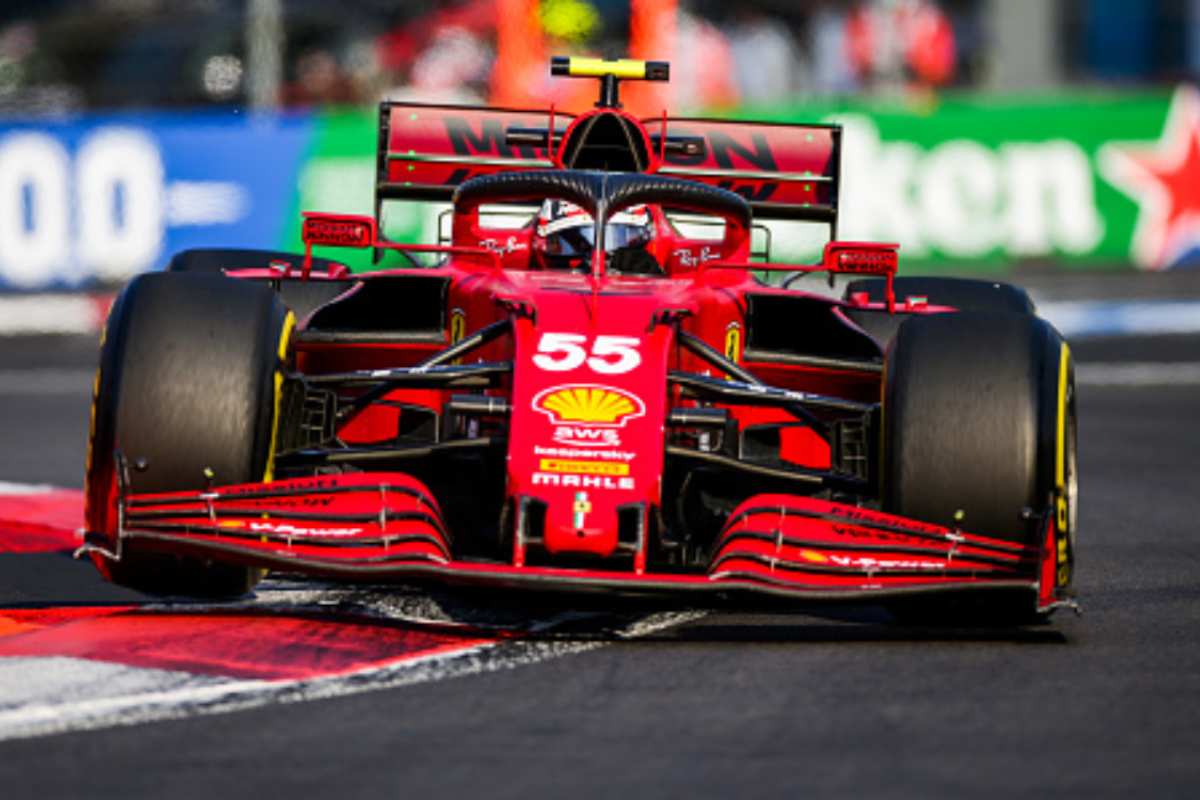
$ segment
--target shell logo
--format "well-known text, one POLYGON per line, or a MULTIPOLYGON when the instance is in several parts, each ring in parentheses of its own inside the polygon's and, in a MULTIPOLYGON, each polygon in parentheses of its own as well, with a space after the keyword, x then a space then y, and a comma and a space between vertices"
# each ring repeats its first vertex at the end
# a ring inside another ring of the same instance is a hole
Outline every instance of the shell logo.
POLYGON ((553 424, 575 423, 608 427, 622 427, 628 420, 644 415, 645 408, 641 399, 623 390, 608 386, 585 384, 572 384, 552 387, 539 392, 534 398, 532 404, 534 409, 547 415, 553 424))

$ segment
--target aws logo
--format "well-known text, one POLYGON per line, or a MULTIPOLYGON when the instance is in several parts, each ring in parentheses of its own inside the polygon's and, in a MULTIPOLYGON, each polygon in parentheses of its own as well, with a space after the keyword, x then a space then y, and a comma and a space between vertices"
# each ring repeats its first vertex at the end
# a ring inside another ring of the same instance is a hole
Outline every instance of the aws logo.
POLYGON ((576 425, 614 428, 624 426, 627 421, 645 415, 645 406, 641 399, 623 390, 612 387, 592 384, 571 384, 547 388, 536 395, 532 403, 533 409, 544 414, 556 425, 576 425))

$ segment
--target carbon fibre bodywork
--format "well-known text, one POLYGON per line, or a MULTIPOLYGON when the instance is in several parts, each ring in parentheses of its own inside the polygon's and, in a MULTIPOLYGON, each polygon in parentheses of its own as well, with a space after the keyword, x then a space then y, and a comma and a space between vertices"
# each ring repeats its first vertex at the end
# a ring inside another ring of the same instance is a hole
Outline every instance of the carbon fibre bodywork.
MULTIPOLYGON (((750 261, 752 214, 836 222, 839 132, 831 127, 636 120, 610 106, 569 118, 551 112, 540 129, 529 113, 385 104, 381 110, 378 201, 448 196, 454 201, 451 244, 419 247, 385 242, 372 218, 310 214, 304 227, 310 252, 302 264, 228 264, 227 277, 272 285, 285 299, 305 285, 308 306, 281 351, 269 481, 212 485, 185 492, 139 492, 135 453, 118 453, 103 526, 88 532, 88 548, 100 559, 117 559, 127 547, 347 579, 447 581, 498 586, 645 593, 763 593, 808 601, 873 600, 931 593, 971 592, 1026 596, 1030 610, 1047 611, 1070 600, 1071 531, 1056 494, 1013 515, 1013 530, 975 532, 880 511, 885 460, 880 451, 887 340, 905 318, 955 311, 891 293, 895 246, 831 241, 818 265, 774 265, 750 261), (492 227, 482 206, 539 202, 548 197, 570 200, 595 217, 597 248, 585 272, 536 270, 534 225, 492 227), (309 260, 314 244, 439 255, 436 265, 356 274, 309 260), (763 271, 854 273, 884 277, 884 293, 841 300, 759 279, 763 271), (637 267, 603 247, 604 219, 636 203, 652 207, 655 238, 637 267), (720 237, 688 238, 674 222, 680 212, 704 215, 720 227, 720 237)), ((1065 396, 1059 396, 1059 448, 1064 448, 1065 396)))

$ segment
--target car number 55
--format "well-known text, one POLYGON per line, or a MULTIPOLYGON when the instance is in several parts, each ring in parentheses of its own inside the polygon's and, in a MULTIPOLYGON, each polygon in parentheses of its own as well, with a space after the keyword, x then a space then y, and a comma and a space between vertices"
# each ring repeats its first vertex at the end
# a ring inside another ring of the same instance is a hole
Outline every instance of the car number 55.
POLYGON ((596 337, 589 351, 587 347, 587 337, 581 334, 543 333, 538 344, 538 353, 533 356, 534 364, 545 371, 560 372, 572 370, 586 363, 589 368, 598 373, 609 375, 623 374, 631 371, 641 364, 641 356, 637 349, 640 340, 634 337, 612 336, 601 335, 596 337))

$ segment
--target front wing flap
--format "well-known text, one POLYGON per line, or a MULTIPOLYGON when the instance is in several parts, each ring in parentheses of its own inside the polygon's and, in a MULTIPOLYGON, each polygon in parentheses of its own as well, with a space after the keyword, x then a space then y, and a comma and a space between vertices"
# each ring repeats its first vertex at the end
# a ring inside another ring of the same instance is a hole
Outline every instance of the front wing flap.
MULTIPOLYGON (((691 573, 636 571, 628 568, 587 569, 526 566, 454 559, 451 540, 436 502, 422 483, 402 473, 360 473, 221 487, 208 491, 129 496, 121 501, 121 524, 115 558, 129 542, 140 547, 338 579, 399 582, 423 580, 546 590, 598 590, 629 594, 750 592, 811 601, 871 600, 913 594, 967 591, 1028 592, 1042 610, 1057 606, 1052 588, 1042 585, 1053 576, 1054 548, 1027 546, 944 528, 858 507, 790 495, 759 495, 742 504, 730 517, 717 542, 707 571, 691 573)), ((89 542, 112 541, 100 534, 89 534, 89 542)))
POLYGON ((422 483, 401 473, 352 474, 226 486, 207 491, 133 495, 120 500, 118 544, 137 539, 158 543, 159 549, 180 550, 202 549, 225 554, 241 562, 279 567, 282 563, 344 565, 386 565, 398 563, 448 563, 451 558, 450 538, 436 500, 422 483))

